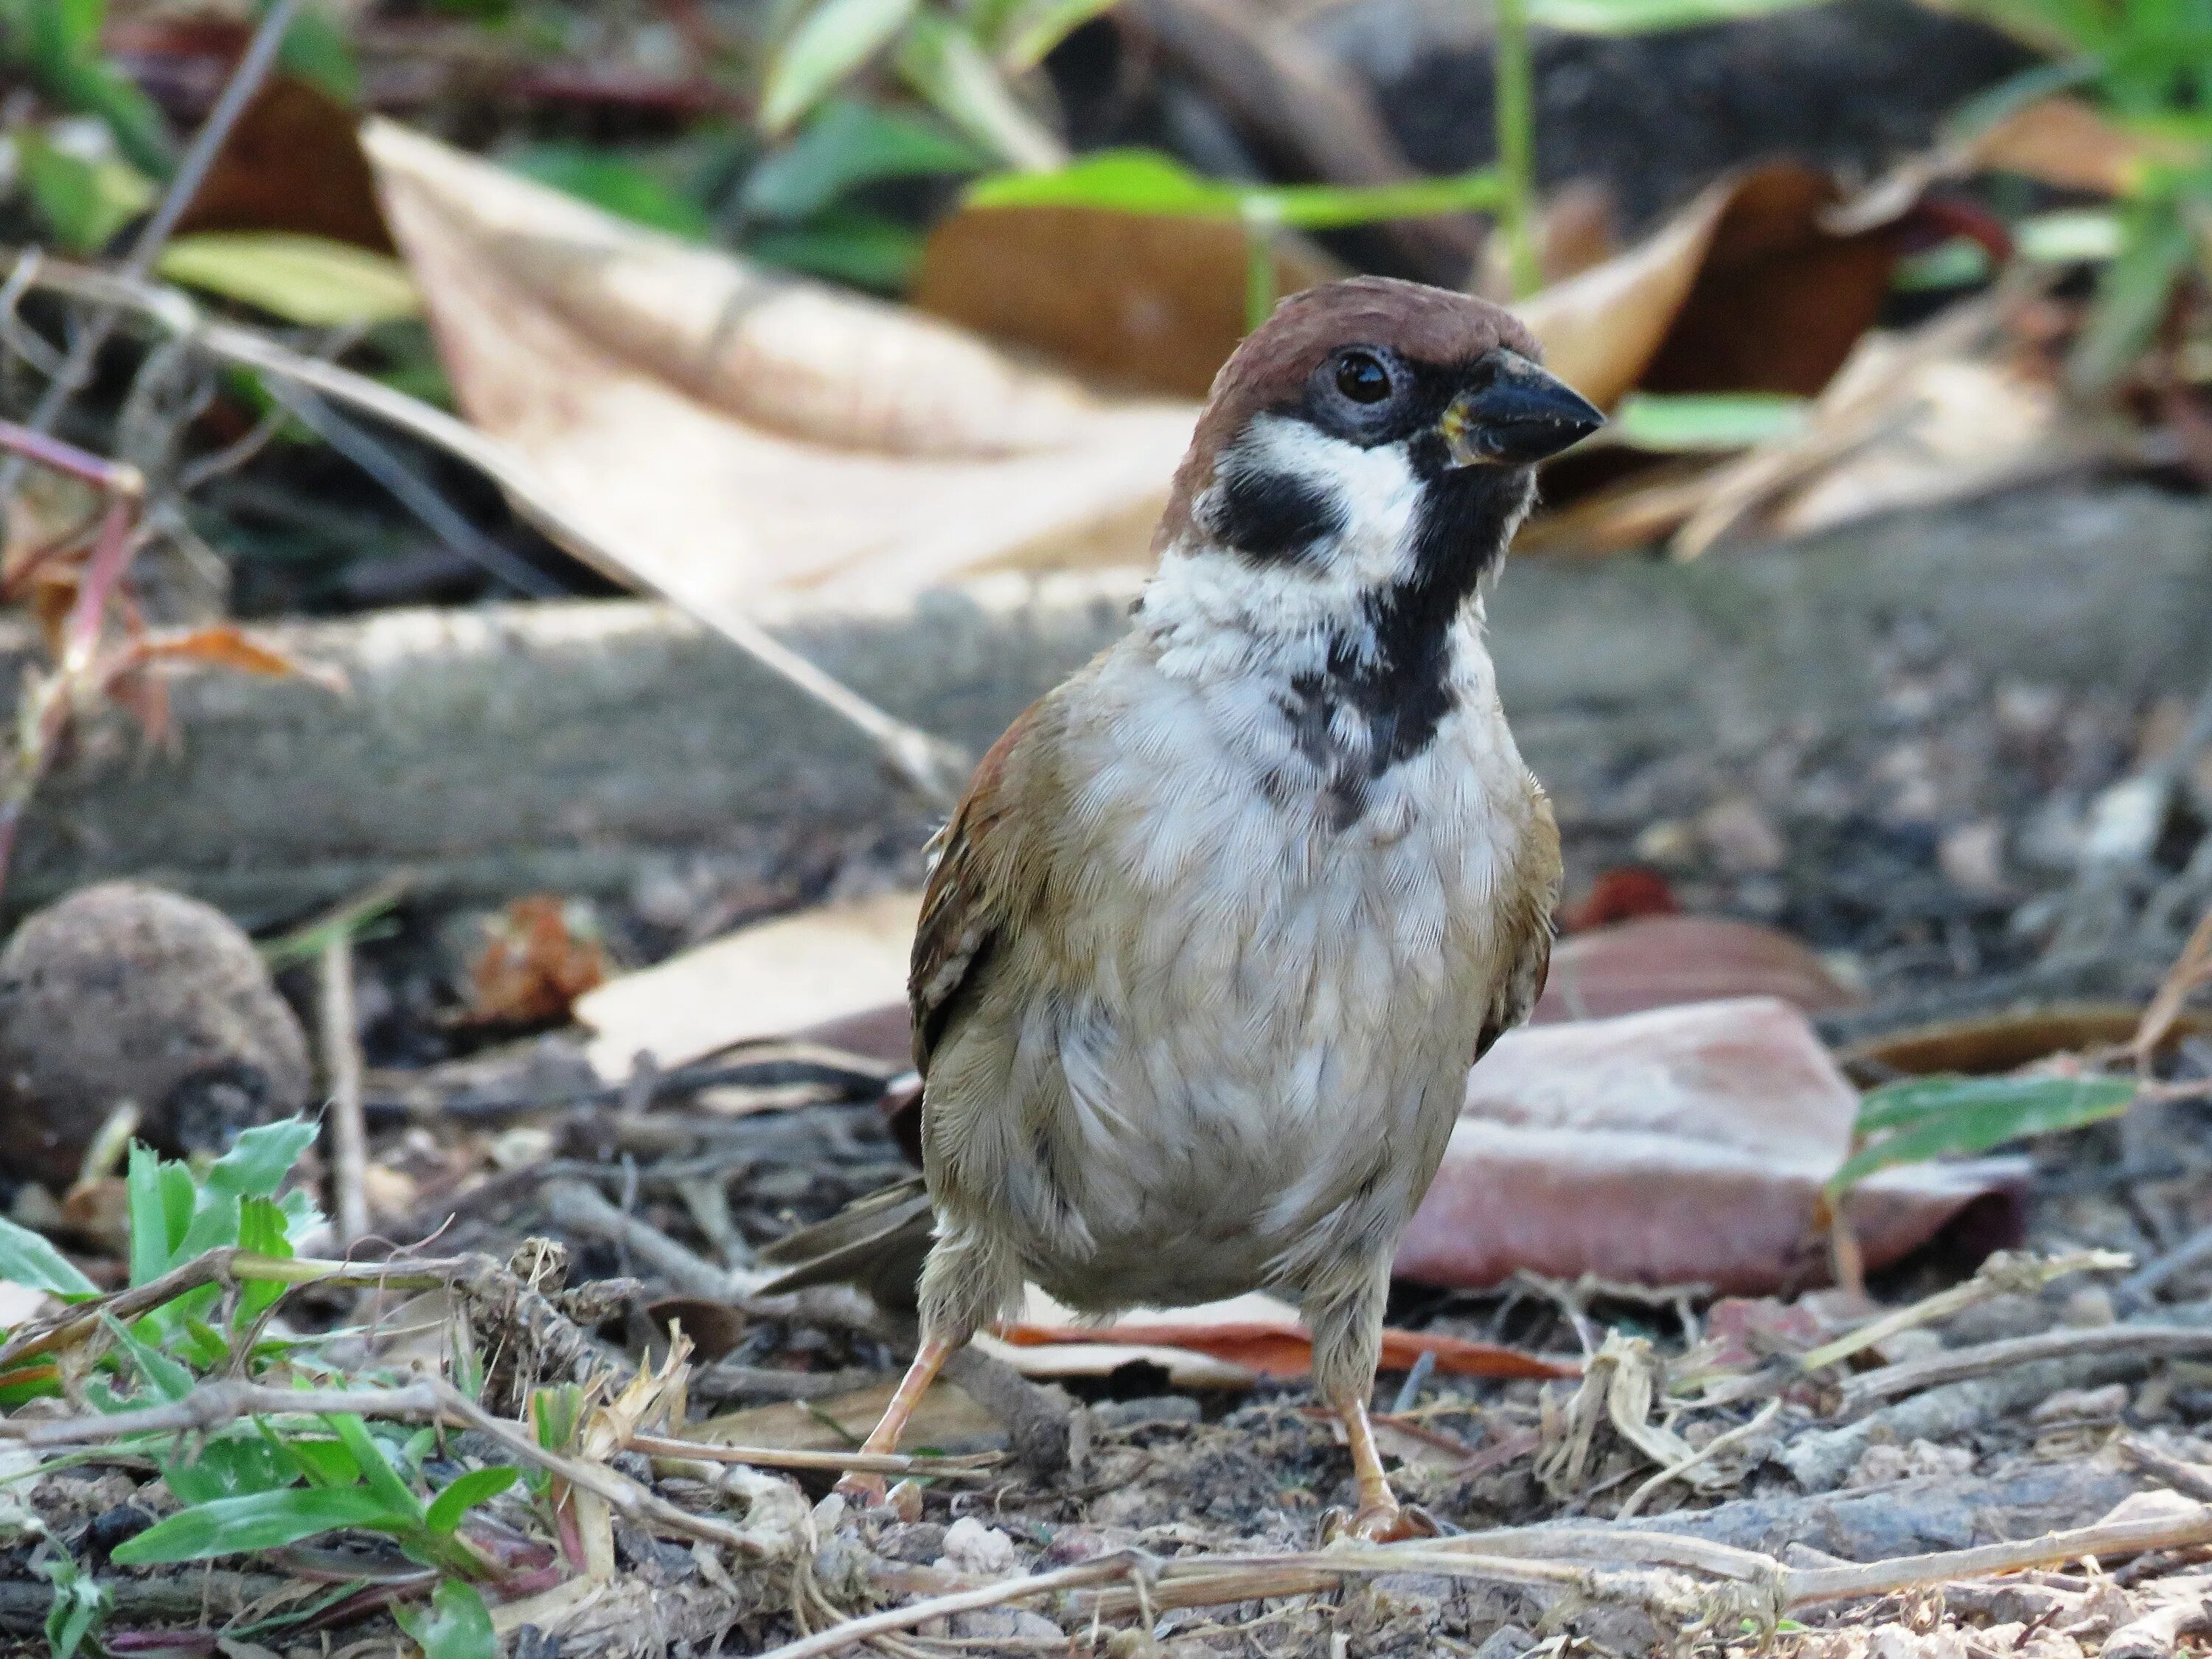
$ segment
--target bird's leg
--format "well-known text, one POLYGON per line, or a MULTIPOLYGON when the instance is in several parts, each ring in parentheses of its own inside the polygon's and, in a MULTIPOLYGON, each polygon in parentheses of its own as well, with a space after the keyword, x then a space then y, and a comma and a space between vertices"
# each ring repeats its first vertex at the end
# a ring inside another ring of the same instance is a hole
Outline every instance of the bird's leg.
MULTIPOLYGON (((860 1449, 865 1454, 886 1455, 896 1453, 908 1422, 948 1358, 962 1344, 936 1336, 923 1340, 883 1414, 860 1449)), ((854 1471, 842 1476, 835 1489, 847 1497, 872 1505, 884 1503, 889 1492, 882 1474, 854 1471)))
POLYGON ((1401 1505, 1389 1485, 1364 1390, 1330 1401, 1344 1422, 1354 1468, 1358 1506, 1355 1513, 1334 1529, 1334 1536, 1346 1536, 1370 1542, 1390 1541, 1413 1537, 1435 1535, 1437 1528, 1422 1510, 1401 1505))
POLYGON ((1389 1487, 1370 1415, 1369 1401, 1380 1356, 1383 1306, 1389 1280, 1388 1259, 1358 1268, 1334 1285, 1304 1297, 1302 1310, 1314 1338, 1314 1377, 1319 1394, 1344 1422, 1356 1478, 1358 1509, 1349 1518, 1334 1510, 1322 1518, 1322 1540, 1346 1537, 1372 1543, 1437 1534, 1437 1522, 1419 1510, 1401 1505, 1389 1487))

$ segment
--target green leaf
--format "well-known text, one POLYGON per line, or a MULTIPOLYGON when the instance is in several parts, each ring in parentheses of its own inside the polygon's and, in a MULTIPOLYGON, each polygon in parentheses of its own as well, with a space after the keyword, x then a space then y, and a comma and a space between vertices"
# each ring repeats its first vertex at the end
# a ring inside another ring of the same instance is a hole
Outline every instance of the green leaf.
POLYGON ((1618 442, 1655 453, 1694 453, 1741 449, 1802 432, 1810 416, 1806 398, 1778 394, 1631 394, 1625 398, 1612 418, 1611 431, 1618 442))
POLYGON ((909 286, 921 252, 922 234, 910 228, 876 216, 830 211, 804 226, 758 232, 744 245, 746 254, 763 264, 830 279, 883 294, 901 294, 909 286))
MULTIPOLYGON (((282 70, 314 86, 341 104, 354 107, 362 101, 362 73, 350 41, 342 27, 325 12, 311 5, 298 11, 288 29, 277 60, 282 70)), ((267 11, 265 2, 258 9, 267 11)))
POLYGON ((18 151, 33 202, 59 240, 72 251, 84 254, 98 251, 155 201, 154 185, 126 161, 113 156, 89 158, 61 149, 34 129, 25 129, 18 137, 18 151))
MULTIPOLYGON (((129 1151, 126 1165, 126 1206, 130 1236, 130 1282, 134 1287, 149 1283, 167 1270, 171 1261, 171 1206, 161 1161, 152 1148, 134 1140, 129 1151)), ((188 1224, 193 1195, 187 1171, 184 1183, 184 1224, 188 1224)), ((182 1224, 174 1230, 180 1236, 182 1224)))
POLYGON ((80 1296, 97 1293, 92 1283, 43 1236, 4 1218, 0 1218, 0 1280, 62 1295, 80 1296))
POLYGON ((989 57, 965 29, 939 12, 922 9, 913 14, 896 58, 898 71, 908 84, 954 126, 993 155, 1016 167, 1036 169, 1056 165, 1063 153, 1057 139, 1046 131, 1013 96, 989 57))
POLYGON ((364 1487, 294 1488, 220 1498, 186 1509, 118 1546, 111 1557, 118 1565, 136 1566, 192 1560, 279 1547, 337 1528, 357 1527, 391 1530, 409 1518, 394 1516, 380 1498, 364 1487))
POLYGON ((1135 214, 1232 219, 1305 230, 1337 229, 1382 220, 1413 218, 1484 210, 1496 205, 1501 190, 1492 170, 1372 187, 1317 185, 1254 187, 1236 185, 1198 175, 1166 155, 1145 149, 1099 151, 1052 172, 999 174, 972 185, 965 198, 971 207, 1075 206, 1135 214))
POLYGON ((206 1176, 208 1186, 236 1193, 241 1197, 273 1198, 301 1156, 314 1144, 319 1128, 313 1120, 296 1116, 243 1130, 229 1151, 209 1167, 206 1176))
POLYGON ((508 164, 518 173, 633 222, 691 240, 707 240, 712 234, 712 222, 701 205, 644 165, 607 151, 572 144, 533 146, 508 158, 508 164))
POLYGON ((1820 3, 1821 0, 1528 0, 1529 21, 1537 27, 1564 32, 1597 34, 1635 34, 1709 25, 1766 15, 1820 3))
POLYGON ((1906 255, 1900 259, 1893 275, 1890 287, 1897 292, 1927 292, 1968 287, 1987 281, 1993 275, 1994 263, 1988 248, 1972 237, 1954 236, 1923 251, 1906 255))
POLYGON ((441 1490, 426 1510, 425 1521, 431 1532, 451 1534, 466 1511, 504 1492, 518 1480, 520 1472, 513 1466, 491 1466, 464 1474, 441 1490))
POLYGON ((281 1490, 295 1485, 296 1476, 291 1462, 278 1446, 240 1431, 228 1433, 205 1444, 193 1460, 169 1459, 158 1465, 171 1490, 185 1504, 198 1504, 240 1495, 281 1490))
POLYGON ((915 14, 918 0, 822 0, 805 15, 776 54, 767 73, 760 108, 760 125, 772 135, 786 131, 825 96, 890 42, 915 14))
POLYGON ((2033 263, 2049 264, 2105 262, 2117 256, 2123 245, 2123 232, 2118 216, 2108 210, 2083 209, 2053 211, 2028 217, 2014 226, 2014 246, 2021 257, 2033 263))
POLYGON ((447 1577, 436 1584, 428 1610, 394 1606, 394 1618, 422 1650, 424 1659, 497 1659, 498 1644, 489 1613, 478 1591, 465 1581, 447 1577))
POLYGON ((57 1544, 52 1553, 37 1565, 52 1586, 53 1594, 43 1626, 52 1659, 71 1659, 109 1607, 109 1593, 79 1568, 72 1558, 57 1544))
POLYGON ((166 1401, 173 1404, 190 1395, 195 1382, 188 1368, 148 1342, 112 1316, 103 1313, 101 1322, 149 1386, 166 1401))
POLYGON ((405 266, 392 257, 325 238, 279 231, 209 231, 178 237, 163 250, 156 264, 160 275, 173 282, 246 303, 291 323, 323 327, 378 323, 420 314, 421 298, 405 266))
MULTIPOLYGON (((294 1257, 289 1219, 278 1205, 265 1198, 252 1198, 242 1202, 240 1232, 240 1250, 275 1260, 289 1260, 294 1257)), ((244 1330, 285 1293, 288 1285, 282 1280, 250 1278, 240 1273, 241 1291, 234 1322, 234 1328, 244 1330)))
POLYGON ((321 1487, 349 1486, 362 1480, 362 1468, 340 1441, 289 1431, 281 1434, 257 1419, 257 1425, 268 1443, 278 1449, 312 1486, 321 1487))
POLYGON ((2165 316, 2175 286, 2197 261, 2193 229, 2170 203, 2143 204, 2127 216, 2121 252, 2103 271, 2088 319, 2074 343, 2067 374, 2076 388, 2093 394, 2109 391, 2141 353, 2165 316))
POLYGON ((1950 1155, 1975 1155, 2022 1138, 2071 1129, 2124 1114, 2135 1097, 2136 1085, 2127 1079, 2086 1079, 1944 1077, 1910 1079, 1871 1092, 1863 1103, 1857 1122, 1858 1135, 1872 1138, 1832 1176, 1826 1189, 1832 1200, 1880 1169, 1950 1155))
POLYGON ((856 187, 889 179, 973 173, 988 165, 982 152, 929 118, 839 98, 826 103, 788 147, 760 161, 745 179, 739 202, 749 217, 787 222, 809 219, 856 187))
POLYGON ((368 1489, 375 1495, 386 1512, 419 1527, 423 1518, 423 1505, 408 1484, 394 1468, 389 1456, 360 1417, 351 1414, 327 1414, 323 1419, 359 1466, 368 1489))

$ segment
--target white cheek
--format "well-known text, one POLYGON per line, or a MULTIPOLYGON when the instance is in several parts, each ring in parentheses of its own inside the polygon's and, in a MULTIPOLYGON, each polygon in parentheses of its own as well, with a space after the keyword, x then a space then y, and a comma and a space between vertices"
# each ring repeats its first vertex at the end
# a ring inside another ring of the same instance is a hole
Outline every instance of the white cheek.
POLYGON ((1306 422, 1279 416, 1261 415, 1252 422, 1240 447, 1256 466, 1306 479, 1344 503, 1346 528, 1334 548, 1316 550, 1319 579, 1364 589, 1399 581, 1412 574, 1413 538, 1422 489, 1401 445, 1363 447, 1328 435, 1306 422))

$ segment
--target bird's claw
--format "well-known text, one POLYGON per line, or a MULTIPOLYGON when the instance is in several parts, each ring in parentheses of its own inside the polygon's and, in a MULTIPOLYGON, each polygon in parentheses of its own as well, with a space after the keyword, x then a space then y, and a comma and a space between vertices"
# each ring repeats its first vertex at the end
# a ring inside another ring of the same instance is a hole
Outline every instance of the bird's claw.
POLYGON ((889 1488, 884 1477, 879 1474, 854 1471, 842 1474, 832 1489, 846 1498, 850 1505, 863 1510, 884 1506, 888 1502, 889 1488))
POLYGON ((846 1498, 849 1505, 861 1511, 890 1510, 902 1522, 920 1520, 922 1511, 922 1487, 921 1482, 908 1479, 888 1488, 884 1476, 855 1471, 842 1475, 833 1489, 846 1498))
POLYGON ((1340 1510, 1328 1510, 1321 1519, 1321 1541, 1324 1546, 1342 1541, 1383 1543, 1440 1536, 1443 1529, 1438 1522, 1421 1508, 1391 1500, 1367 1504, 1348 1516, 1340 1510))

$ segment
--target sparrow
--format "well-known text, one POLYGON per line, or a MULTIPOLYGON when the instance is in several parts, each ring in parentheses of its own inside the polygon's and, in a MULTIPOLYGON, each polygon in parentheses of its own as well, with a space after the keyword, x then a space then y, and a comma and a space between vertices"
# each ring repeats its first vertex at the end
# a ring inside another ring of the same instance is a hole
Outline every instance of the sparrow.
MULTIPOLYGON (((1540 366, 1538 343, 1510 313, 1474 297, 1401 281, 1363 276, 1286 299, 1222 367, 1173 483, 1129 633, 1021 715, 986 755, 935 848, 911 959, 910 1001, 921 1097, 922 1182, 877 1194, 770 1252, 794 1267, 773 1289, 845 1278, 897 1301, 919 1260, 920 1349, 865 1449, 888 1452, 949 1353, 1018 1307, 1028 1280, 1084 1315, 1194 1304, 1264 1288, 1295 1297, 1312 1335, 1314 1385, 1346 1427, 1358 1508, 1334 1530, 1369 1540, 1409 1535, 1423 1520, 1393 1498, 1368 1415, 1395 1247, 1437 1170, 1474 1061, 1530 1011, 1546 979, 1561 866, 1554 816, 1508 730, 1483 636, 1483 597, 1535 494, 1534 466, 1601 425, 1601 412, 1540 366)), ((848 1477, 848 1495, 881 1501, 879 1479, 848 1477)))

